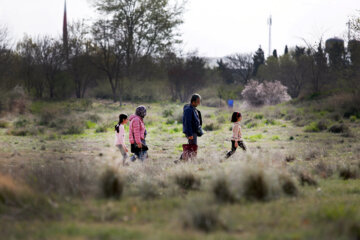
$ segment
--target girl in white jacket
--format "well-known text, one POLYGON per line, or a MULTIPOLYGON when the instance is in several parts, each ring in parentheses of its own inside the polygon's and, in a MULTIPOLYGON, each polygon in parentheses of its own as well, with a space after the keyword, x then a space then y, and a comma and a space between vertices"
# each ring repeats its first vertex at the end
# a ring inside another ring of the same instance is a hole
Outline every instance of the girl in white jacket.
POLYGON ((118 123, 115 127, 115 145, 120 151, 123 157, 123 163, 124 167, 126 164, 126 160, 128 157, 128 150, 125 143, 125 132, 124 125, 126 125, 128 121, 128 116, 125 114, 120 114, 118 123))
POLYGON ((233 122, 233 126, 232 131, 233 129, 233 135, 231 139, 232 145, 232 149, 226 154, 226 158, 228 158, 233 155, 236 151, 237 148, 239 147, 246 151, 246 147, 242 139, 242 136, 240 123, 242 119, 242 116, 240 112, 234 112, 232 116, 231 122, 233 122))

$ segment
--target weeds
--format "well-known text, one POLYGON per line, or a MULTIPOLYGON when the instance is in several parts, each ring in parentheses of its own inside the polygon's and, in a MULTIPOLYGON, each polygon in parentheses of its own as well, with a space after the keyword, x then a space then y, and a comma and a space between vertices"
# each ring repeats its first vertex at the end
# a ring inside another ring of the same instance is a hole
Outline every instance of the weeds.
POLYGON ((181 189, 186 190, 194 190, 199 188, 201 183, 200 179, 192 173, 190 172, 185 172, 181 173, 178 173, 175 177, 175 182, 181 189))
POLYGON ((105 198, 109 198, 120 199, 123 193, 124 183, 123 179, 119 176, 119 174, 116 170, 112 168, 108 168, 102 175, 100 179, 100 181, 101 185, 100 185, 103 195, 105 198))

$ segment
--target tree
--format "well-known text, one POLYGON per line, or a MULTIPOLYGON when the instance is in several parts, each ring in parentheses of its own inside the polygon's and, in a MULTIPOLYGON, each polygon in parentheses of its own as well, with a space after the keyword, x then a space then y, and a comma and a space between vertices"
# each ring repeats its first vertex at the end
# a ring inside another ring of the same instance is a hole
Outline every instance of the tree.
POLYGON ((273 51, 273 56, 274 58, 278 58, 277 50, 275 48, 273 51))
MULTIPOLYGON (((125 54, 121 46, 118 35, 120 37, 122 33, 115 27, 113 21, 104 20, 100 20, 93 25, 92 32, 94 41, 94 45, 92 47, 92 52, 95 56, 94 64, 105 74, 110 84, 112 92, 114 103, 117 99, 117 91, 119 84, 123 79, 121 70, 123 69, 124 63, 125 54)), ((122 93, 122 89, 120 86, 120 103, 121 105, 122 93)))
POLYGON ((68 56, 68 65, 67 63, 69 73, 74 84, 76 97, 79 98, 83 98, 87 89, 92 82, 94 82, 98 72, 93 66, 92 61, 93 63, 91 52, 91 41, 88 36, 88 31, 85 25, 82 21, 72 23, 69 27, 69 37, 67 50, 68 56))
POLYGON ((229 64, 224 62, 223 59, 219 59, 221 60, 217 60, 217 68, 220 73, 221 76, 225 83, 230 84, 234 83, 234 78, 232 72, 233 71, 229 68, 229 64))
POLYGON ((58 79, 57 75, 63 70, 65 61, 64 57, 62 44, 61 41, 52 38, 48 36, 43 37, 38 39, 36 45, 36 52, 35 50, 36 58, 36 63, 41 66, 45 79, 50 98, 55 98, 55 91, 58 79))
POLYGON ((20 64, 19 71, 25 87, 28 93, 31 93, 32 89, 34 88, 36 92, 36 97, 40 98, 43 96, 44 84, 43 78, 37 74, 38 66, 36 60, 37 48, 36 44, 31 37, 25 36, 22 41, 18 42, 16 49, 17 53, 20 57, 20 64))
POLYGON ((183 22, 181 18, 183 10, 183 5, 170 6, 170 0, 96 0, 95 5, 97 9, 100 13, 104 13, 110 16, 114 28, 118 33, 116 40, 121 47, 125 54, 125 75, 130 78, 133 64, 140 56, 146 56, 163 52, 175 43, 180 42, 175 38, 179 35, 175 31, 177 27, 183 22))
POLYGON ((285 55, 289 53, 288 46, 287 45, 285 46, 284 55, 285 55))
POLYGON ((206 62, 205 59, 199 57, 194 54, 189 55, 185 60, 175 56, 177 55, 172 54, 169 59, 171 61, 168 65, 168 77, 170 82, 170 86, 173 97, 174 100, 178 99, 183 102, 185 102, 191 94, 203 87, 205 79, 205 66, 206 62))
POLYGON ((327 73, 327 61, 326 57, 321 41, 320 41, 316 51, 313 54, 313 60, 311 64, 310 63, 311 69, 311 82, 313 94, 317 94, 320 92, 323 85, 325 81, 325 76, 327 73))
POLYGON ((256 51, 254 56, 253 57, 254 70, 253 71, 253 76, 256 76, 258 71, 259 67, 265 63, 264 51, 262 50, 261 45, 257 51, 256 51))
MULTIPOLYGON (((8 30, 5 26, 0 26, 0 81, 3 81, 7 76, 10 72, 9 69, 10 64, 11 66, 12 57, 12 53, 10 44, 10 40, 8 30)), ((7 83, 9 82, 8 80, 7 83)))
POLYGON ((246 85, 252 76, 252 75, 254 71, 254 63, 252 58, 252 54, 235 54, 227 57, 228 63, 229 68, 233 70, 235 74, 239 75, 242 84, 246 85))

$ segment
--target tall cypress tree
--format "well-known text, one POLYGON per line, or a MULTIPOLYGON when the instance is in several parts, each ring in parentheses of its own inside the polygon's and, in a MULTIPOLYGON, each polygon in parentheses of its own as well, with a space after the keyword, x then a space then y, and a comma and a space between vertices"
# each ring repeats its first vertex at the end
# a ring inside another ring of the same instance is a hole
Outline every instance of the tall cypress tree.
POLYGON ((278 58, 277 50, 275 48, 273 51, 273 57, 278 58))
POLYGON ((255 53, 253 57, 254 67, 253 76, 256 76, 258 71, 259 67, 265 63, 264 51, 262 50, 261 45, 258 50, 255 53))
POLYGON ((284 52, 285 55, 289 53, 288 46, 286 44, 284 52))

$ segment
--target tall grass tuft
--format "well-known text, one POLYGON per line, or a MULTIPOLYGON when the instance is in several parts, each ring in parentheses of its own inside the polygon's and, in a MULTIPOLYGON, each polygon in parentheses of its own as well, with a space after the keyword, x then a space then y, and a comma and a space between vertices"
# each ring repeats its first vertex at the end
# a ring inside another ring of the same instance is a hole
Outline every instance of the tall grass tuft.
POLYGON ((226 229, 226 226, 220 218, 218 209, 211 203, 207 203, 205 199, 197 199, 189 202, 185 207, 183 213, 182 222, 184 229, 193 229, 201 231, 208 233, 213 232, 217 230, 222 230, 226 229))
POLYGON ((105 198, 109 198, 120 199, 123 193, 124 186, 124 182, 123 180, 116 169, 112 168, 109 168, 105 170, 100 179, 100 185, 103 195, 105 198))
POLYGON ((194 190, 199 188, 201 183, 200 178, 199 178, 192 173, 190 172, 183 172, 175 175, 175 182, 181 189, 186 190, 194 190))

